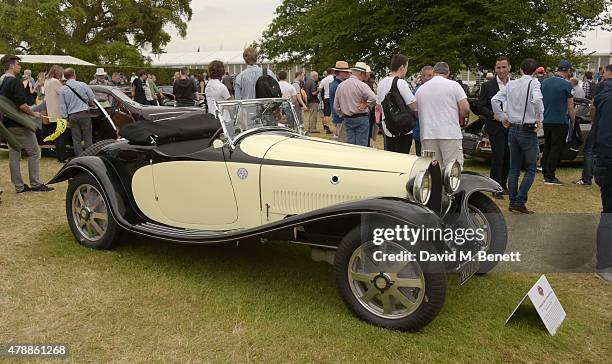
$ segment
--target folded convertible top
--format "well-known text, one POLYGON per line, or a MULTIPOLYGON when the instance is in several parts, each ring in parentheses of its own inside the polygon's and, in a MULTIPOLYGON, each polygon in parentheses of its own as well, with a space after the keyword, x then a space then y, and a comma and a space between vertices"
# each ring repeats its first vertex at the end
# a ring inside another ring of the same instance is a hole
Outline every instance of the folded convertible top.
POLYGON ((207 138, 211 138, 216 131, 221 127, 219 120, 209 113, 204 114, 200 112, 190 112, 174 118, 167 120, 155 122, 151 121, 141 121, 125 126, 119 131, 119 135, 134 144, 141 145, 151 145, 155 144, 159 145, 188 140, 207 138))

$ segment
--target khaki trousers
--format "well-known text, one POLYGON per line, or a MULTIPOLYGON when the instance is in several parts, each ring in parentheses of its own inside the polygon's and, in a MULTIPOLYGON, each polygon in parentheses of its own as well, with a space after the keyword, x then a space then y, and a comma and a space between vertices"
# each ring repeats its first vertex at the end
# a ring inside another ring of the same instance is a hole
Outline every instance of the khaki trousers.
POLYGON ((309 117, 308 120, 308 126, 307 130, 310 131, 317 130, 318 109, 318 103, 309 103, 308 106, 309 117))
POLYGON ((427 139, 422 141, 422 152, 427 150, 435 152, 434 159, 438 161, 442 170, 448 165, 458 161, 462 168, 463 168, 464 159, 463 158, 462 139, 427 139))

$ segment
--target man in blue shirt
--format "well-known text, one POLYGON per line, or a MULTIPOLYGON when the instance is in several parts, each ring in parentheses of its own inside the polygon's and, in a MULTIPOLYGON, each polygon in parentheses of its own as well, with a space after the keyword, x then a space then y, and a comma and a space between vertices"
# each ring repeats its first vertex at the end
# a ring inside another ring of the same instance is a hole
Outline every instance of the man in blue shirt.
POLYGON ((84 139, 84 148, 87 149, 92 143, 92 123, 89 111, 89 104, 94 101, 95 95, 89 86, 82 82, 76 80, 75 70, 72 68, 67 68, 64 72, 64 76, 67 80, 66 84, 60 91, 60 113, 63 118, 67 118, 70 125, 74 151, 74 155, 78 156, 82 153, 83 149, 80 142, 84 139))
POLYGON ((335 135, 338 139, 338 140, 343 142, 346 140, 345 135, 342 130, 342 124, 343 120, 335 111, 333 107, 336 91, 340 83, 350 77, 350 69, 348 63, 344 61, 337 61, 334 68, 331 69, 334 71, 334 80, 330 83, 329 94, 329 100, 331 111, 332 117, 332 121, 335 126, 335 135))
POLYGON ((604 70, 605 80, 600 83, 593 102, 596 122, 594 127, 596 128, 594 150, 595 162, 594 175, 596 183, 600 186, 602 203, 603 209, 597 234, 597 263, 596 267, 598 275, 607 281, 612 282, 612 65, 607 65, 604 70))
POLYGON ((575 117, 575 112, 572 89, 572 85, 568 80, 570 76, 570 71, 572 64, 566 60, 562 60, 558 66, 556 76, 543 80, 541 89, 543 97, 544 107, 544 119, 543 121, 545 142, 542 161, 542 166, 544 178, 544 183, 550 185, 561 185, 562 183, 556 177, 555 172, 565 145, 568 132, 569 122, 574 123, 575 117))
POLYGON ((544 106, 539 81, 533 78, 538 64, 534 59, 525 59, 520 66, 521 75, 519 79, 509 81, 505 88, 500 89, 491 100, 491 104, 495 119, 501 122, 504 127, 509 129, 508 136, 510 155, 510 160, 508 180, 509 200, 510 198, 509 211, 524 214, 533 214, 531 210, 527 209, 528 193, 535 178, 538 147, 537 130, 543 118, 544 106), (518 183, 522 166, 526 170, 520 185, 518 183))
MULTIPOLYGON (((427 65, 423 67, 422 66, 420 74, 421 76, 420 81, 415 88, 413 93, 416 94, 417 90, 426 82, 430 80, 434 77, 433 68, 431 65, 427 65)), ((420 126, 418 118, 417 118, 415 126, 413 130, 413 139, 415 146, 415 153, 417 156, 421 156, 421 152, 422 148, 420 137, 420 126)))

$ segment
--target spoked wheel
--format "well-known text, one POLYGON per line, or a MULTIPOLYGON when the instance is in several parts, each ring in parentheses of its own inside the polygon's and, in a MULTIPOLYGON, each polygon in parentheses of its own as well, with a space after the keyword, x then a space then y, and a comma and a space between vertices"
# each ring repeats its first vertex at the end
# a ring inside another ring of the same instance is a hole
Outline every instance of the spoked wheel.
MULTIPOLYGON (((484 231, 485 238, 480 250, 495 254, 503 254, 506 250, 508 234, 507 233, 507 226, 503 215, 497 205, 488 197, 480 192, 476 192, 469 197, 468 204, 468 212, 472 220, 476 226, 484 231)), ((478 274, 484 274, 489 272, 497 265, 497 261, 482 261, 478 270, 478 274)))
POLYGON ((66 209, 68 221, 71 229, 74 235, 81 244, 87 247, 98 249, 110 249, 115 243, 118 230, 117 226, 110 212, 109 207, 102 192, 102 189, 92 176, 85 174, 81 174, 70 180, 66 198, 66 209))
MULTIPOLYGON (((397 319, 407 317, 417 309, 424 299, 425 285, 425 276, 417 262, 390 264, 383 264, 369 259, 379 247, 370 242, 361 245, 352 254, 347 271, 349 284, 352 292, 362 306, 371 313, 382 318, 397 319)), ((398 254, 406 251, 402 246, 396 243, 390 242, 385 244, 386 253, 398 254)))
POLYGON ((104 235, 108 226, 108 212, 102 196, 99 190, 89 184, 81 184, 73 194, 72 205, 72 212, 75 223, 79 233, 91 241, 99 241, 104 235))
POLYGON ((402 331, 413 331, 424 327, 434 319, 441 309, 445 299, 447 282, 444 268, 441 264, 433 262, 405 261, 391 261, 382 259, 382 254, 405 256, 411 251, 399 242, 385 242, 381 245, 375 245, 372 241, 361 242, 361 231, 358 226, 346 235, 339 247, 334 260, 336 283, 340 294, 347 307, 359 318, 375 325, 402 331))

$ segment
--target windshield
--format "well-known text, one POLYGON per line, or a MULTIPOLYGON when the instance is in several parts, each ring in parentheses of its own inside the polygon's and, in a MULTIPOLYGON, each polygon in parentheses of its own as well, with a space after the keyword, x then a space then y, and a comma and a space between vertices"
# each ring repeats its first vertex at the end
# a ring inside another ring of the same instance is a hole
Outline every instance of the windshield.
POLYGON ((237 100, 225 101, 216 103, 216 108, 217 116, 221 121, 225 135, 233 142, 240 134, 249 130, 266 127, 280 127, 287 128, 298 133, 302 132, 302 125, 297 116, 289 99, 284 99, 277 98, 273 99, 237 100))

